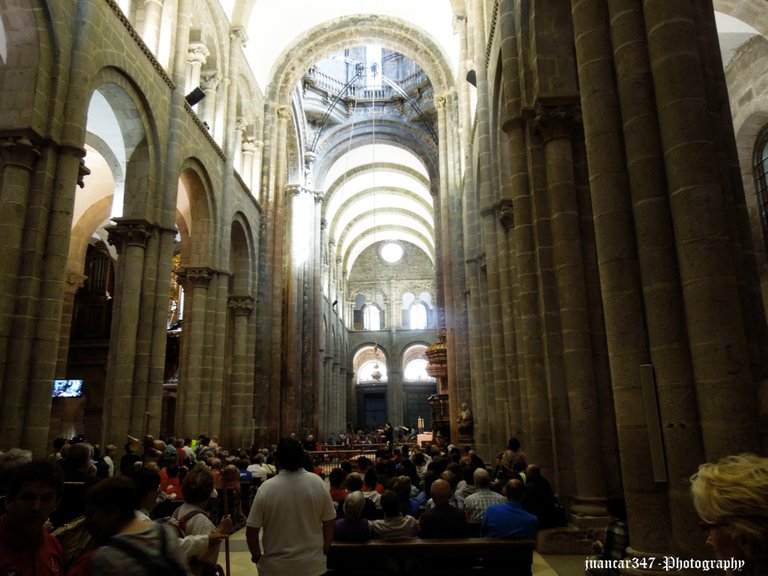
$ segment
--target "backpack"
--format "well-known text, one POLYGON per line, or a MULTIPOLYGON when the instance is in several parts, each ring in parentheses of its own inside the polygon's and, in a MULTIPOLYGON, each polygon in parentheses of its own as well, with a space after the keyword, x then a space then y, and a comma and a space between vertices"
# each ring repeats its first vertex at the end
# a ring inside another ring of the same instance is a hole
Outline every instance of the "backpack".
POLYGON ((140 566, 144 567, 148 576, 189 576, 189 573, 184 566, 174 558, 168 554, 167 546, 168 538, 165 528, 158 526, 161 543, 161 549, 159 557, 151 555, 138 546, 119 538, 112 538, 108 541, 107 545, 119 550, 136 560, 140 566))
MULTIPOLYGON (((189 512, 180 518, 175 513, 171 517, 159 519, 157 522, 171 526, 177 533, 179 538, 184 538, 186 535, 186 527, 188 522, 195 516, 199 514, 205 514, 205 511, 201 509, 196 509, 189 512)), ((197 576, 224 576, 224 571, 220 566, 200 561, 195 557, 190 560, 191 573, 197 576)))

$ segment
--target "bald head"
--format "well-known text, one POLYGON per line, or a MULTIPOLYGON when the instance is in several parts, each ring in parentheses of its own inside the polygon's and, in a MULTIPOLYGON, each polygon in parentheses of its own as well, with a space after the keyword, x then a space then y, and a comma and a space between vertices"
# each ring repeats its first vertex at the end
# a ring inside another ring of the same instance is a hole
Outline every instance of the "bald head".
POLYGON ((507 482, 504 488, 504 493, 509 501, 522 502, 525 494, 525 485, 520 479, 514 478, 507 482))
POLYGON ((491 479, 490 474, 485 468, 477 468, 473 473, 473 479, 475 487, 479 489, 482 488, 487 488, 490 484, 491 479))
POLYGON ((445 479, 438 479, 433 482, 431 486, 431 496, 435 504, 441 504, 448 503, 452 494, 450 485, 445 479))

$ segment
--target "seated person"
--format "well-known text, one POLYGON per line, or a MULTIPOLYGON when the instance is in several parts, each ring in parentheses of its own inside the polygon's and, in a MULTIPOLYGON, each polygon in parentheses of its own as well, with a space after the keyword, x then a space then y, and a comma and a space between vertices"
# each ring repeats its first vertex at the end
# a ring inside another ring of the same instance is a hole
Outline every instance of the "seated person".
POLYGON ((361 491, 356 491, 347 495, 342 506, 344 516, 336 520, 334 526, 334 540, 349 541, 363 541, 370 539, 370 532, 369 521, 365 518, 362 515, 366 500, 361 491))
POLYGON ((706 543, 714 549, 720 559, 732 558, 744 562, 744 566, 737 571, 727 571, 728 575, 736 574, 748 576, 768 575, 768 458, 749 454, 725 457, 716 463, 703 464, 691 478, 691 489, 694 505, 701 520, 701 526, 707 537, 706 543))
MULTIPOLYGON (((357 491, 363 491, 363 480, 359 473, 350 473, 345 480, 345 488, 350 493, 357 491)), ((376 507, 372 500, 365 498, 364 509, 363 507, 362 517, 370 520, 381 519, 382 517, 382 511, 376 507)), ((338 505, 337 517, 343 517, 343 501, 338 505)))
POLYGON ((526 470, 525 496, 523 502, 525 510, 536 516, 539 521, 539 528, 543 529, 567 525, 567 517, 564 509, 554 495, 549 481, 541 475, 540 466, 531 463, 526 470))
POLYGON ((45 527, 46 522, 59 503, 62 494, 63 476, 54 462, 40 460, 26 463, 14 470, 9 481, 5 504, 6 512, 0 518, 0 575, 13 574, 43 576, 58 576, 63 573, 63 554, 61 544, 49 532, 45 527))
POLYGON ((372 537, 377 538, 396 538, 415 537, 417 534, 417 521, 412 515, 402 515, 400 507, 400 499, 394 491, 386 490, 381 497, 381 502, 384 518, 370 522, 370 528, 372 537))
POLYGON ((485 537, 508 538, 535 538, 538 528, 538 519, 533 515, 525 511, 522 505, 525 493, 525 486, 520 479, 512 479, 507 482, 504 488, 504 493, 507 499, 506 503, 489 505, 484 515, 481 526, 481 534, 485 537))
POLYGON ((431 495, 434 506, 424 511, 419 519, 419 537, 424 538, 460 538, 467 537, 469 528, 464 511, 457 509, 449 503, 452 493, 448 480, 438 479, 431 484, 431 495))
POLYGON ((465 506, 465 512, 473 534, 479 535, 483 517, 487 508, 493 504, 501 504, 506 501, 505 497, 491 490, 491 477, 489 472, 484 468, 477 468, 473 473, 473 482, 476 490, 466 498, 464 502, 465 506))
POLYGON ((348 492, 343 486, 347 476, 343 469, 338 467, 331 470, 329 476, 330 492, 333 502, 337 505, 345 500, 348 492))

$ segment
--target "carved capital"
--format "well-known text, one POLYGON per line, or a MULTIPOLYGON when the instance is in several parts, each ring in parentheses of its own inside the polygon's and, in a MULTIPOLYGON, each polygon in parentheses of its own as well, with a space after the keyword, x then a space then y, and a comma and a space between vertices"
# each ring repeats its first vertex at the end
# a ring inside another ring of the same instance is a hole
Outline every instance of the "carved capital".
POLYGON ((298 184, 290 184, 286 186, 286 193, 291 196, 298 196, 305 191, 304 187, 298 184))
POLYGON ((200 82, 200 87, 205 91, 216 91, 219 87, 221 83, 222 77, 218 70, 206 70, 201 73, 200 82))
POLYGON ((282 120, 286 120, 290 119, 291 115, 291 111, 290 106, 282 105, 277 108, 277 112, 278 118, 282 120))
POLYGON ((22 168, 26 170, 32 170, 34 163, 41 155, 41 151, 27 136, 9 137, 0 138, 0 164, 7 166, 14 165, 22 168))
POLYGON ((209 49, 202 43, 191 43, 188 48, 188 63, 193 64, 198 64, 203 65, 205 64, 210 53, 209 49))
POLYGON ((446 97, 442 95, 437 95, 439 96, 435 96, 433 100, 435 109, 439 111, 444 110, 446 105, 447 101, 446 97))
POLYGON ((230 39, 234 42, 238 42, 241 46, 245 47, 248 41, 248 37, 245 28, 241 26, 237 26, 230 29, 230 39))
POLYGON ((580 107, 576 106, 557 106, 553 107, 541 107, 537 113, 533 120, 533 126, 541 135, 545 143, 554 139, 570 139, 576 126, 580 124, 582 120, 580 107))
POLYGON ((247 128, 248 124, 247 120, 243 117, 239 117, 236 121, 235 129, 238 131, 244 132, 247 128))
POLYGON ((228 308, 232 311, 235 316, 249 316, 253 311, 255 302, 254 298, 250 296, 243 296, 233 295, 228 298, 228 308))
POLYGON ((328 223, 327 219, 323 218, 321 218, 320 223, 320 227, 321 231, 325 231, 327 228, 328 223))
POLYGON ((108 234, 108 242, 117 248, 119 253, 122 253, 125 248, 129 246, 137 246, 142 248, 146 248, 147 242, 152 233, 152 225, 147 221, 143 220, 121 219, 116 219, 116 224, 111 226, 106 227, 108 234))
POLYGON ((510 199, 501 199, 497 206, 497 215, 500 222, 507 232, 514 227, 514 220, 513 201, 510 199))
POLYGON ((197 287, 207 287, 213 275, 213 269, 206 267, 180 267, 176 272, 177 278, 181 285, 186 289, 197 287))
POLYGON ((256 141, 255 137, 244 137, 242 141, 242 150, 244 154, 252 154, 260 147, 261 143, 256 141))
POLYGON ((324 199, 324 191, 320 190, 317 190, 313 191, 314 198, 316 203, 322 203, 324 199))
POLYGON ((67 271, 65 279, 65 293, 70 294, 75 294, 79 288, 83 286, 88 277, 82 273, 71 271, 67 271))

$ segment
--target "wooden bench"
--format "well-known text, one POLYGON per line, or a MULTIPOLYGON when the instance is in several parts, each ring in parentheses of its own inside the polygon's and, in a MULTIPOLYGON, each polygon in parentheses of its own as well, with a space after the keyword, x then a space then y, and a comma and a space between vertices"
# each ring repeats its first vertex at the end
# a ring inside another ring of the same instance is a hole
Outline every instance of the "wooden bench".
POLYGON ((328 556, 329 575, 348 576, 380 574, 385 575, 456 575, 531 576, 531 565, 536 541, 489 538, 431 539, 408 538, 404 539, 375 539, 364 542, 352 542, 334 541, 328 556))

